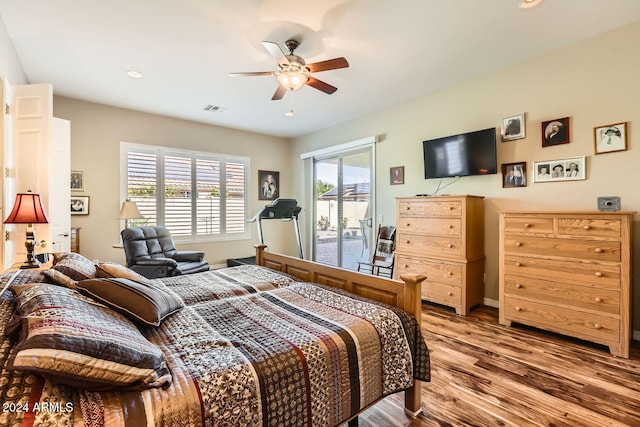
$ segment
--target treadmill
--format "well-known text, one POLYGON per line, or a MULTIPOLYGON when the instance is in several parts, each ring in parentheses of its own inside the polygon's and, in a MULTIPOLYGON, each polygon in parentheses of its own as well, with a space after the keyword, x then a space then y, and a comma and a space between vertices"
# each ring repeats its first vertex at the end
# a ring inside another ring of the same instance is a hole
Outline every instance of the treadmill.
MULTIPOLYGON (((297 203, 297 199, 291 199, 277 198, 272 203, 261 208, 253 217, 246 220, 248 223, 257 222, 258 235, 260 244, 264 244, 264 237, 262 229, 262 224, 263 220, 279 219, 283 221, 292 221, 294 228, 297 241, 299 259, 304 259, 298 217, 302 209, 297 203)), ((255 257, 250 257, 239 259, 227 259, 227 266, 233 266, 245 264, 255 264, 255 257)))

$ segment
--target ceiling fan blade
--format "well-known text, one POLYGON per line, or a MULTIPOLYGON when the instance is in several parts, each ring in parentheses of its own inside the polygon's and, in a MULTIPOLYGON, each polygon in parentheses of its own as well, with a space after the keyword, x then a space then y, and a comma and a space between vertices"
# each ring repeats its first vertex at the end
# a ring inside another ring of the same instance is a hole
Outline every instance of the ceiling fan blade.
POLYGON ((341 57, 332 59, 318 62, 306 65, 312 73, 337 69, 350 67, 348 61, 343 57, 341 57))
POLYGON ((277 61, 279 63, 283 63, 288 64, 289 62, 285 54, 277 43, 272 42, 268 41, 263 41, 262 44, 277 61))
POLYGON ((279 84, 277 89, 272 97, 272 100, 278 100, 282 99, 288 89, 282 85, 280 84, 279 84))
POLYGON ((317 79, 311 76, 310 75, 306 83, 306 84, 325 93, 329 94, 333 94, 337 89, 337 88, 324 82, 317 79))
POLYGON ((230 78, 231 77, 246 76, 265 76, 274 75, 274 72, 268 71, 264 71, 266 72, 247 72, 229 73, 230 78))

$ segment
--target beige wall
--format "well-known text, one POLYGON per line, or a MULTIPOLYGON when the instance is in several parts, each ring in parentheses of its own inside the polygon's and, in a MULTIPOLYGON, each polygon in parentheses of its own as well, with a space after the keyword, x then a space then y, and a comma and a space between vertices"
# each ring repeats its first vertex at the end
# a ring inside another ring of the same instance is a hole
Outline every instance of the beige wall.
MULTIPOLYGON (((624 210, 640 211, 640 168, 638 164, 640 157, 640 80, 638 76, 640 65, 637 43, 640 38, 640 22, 618 30, 417 99, 298 139, 291 154, 293 162, 297 165, 293 175, 306 174, 310 165, 299 160, 300 153, 373 135, 381 135, 383 140, 376 147, 377 212, 384 215, 384 223, 395 224, 395 197, 435 192, 439 180, 423 179, 422 140, 491 127, 500 127, 502 118, 525 112, 527 125, 525 139, 498 144, 498 164, 526 161, 530 178, 531 162, 586 155, 587 180, 581 181, 530 184, 525 188, 502 188, 501 175, 462 178, 441 193, 484 195, 486 211, 485 230, 486 273, 485 298, 498 301, 498 212, 504 210, 532 209, 547 210, 595 210, 597 196, 621 196, 624 210), (593 127, 629 121, 628 151, 594 155, 593 127), (571 116, 571 140, 570 144, 541 148, 541 121, 571 116), (405 165, 405 185, 389 186, 389 167, 405 165)), ((640 274, 636 274, 634 282, 634 312, 640 313, 640 274)), ((305 200, 307 183, 296 183, 294 190, 299 200, 305 200)), ((636 215, 635 246, 640 242, 640 216, 636 215)), ((635 251, 635 271, 640 272, 639 251, 635 251)), ((640 316, 635 316, 634 330, 640 330, 640 316)))
MULTIPOLYGON (((280 171, 281 193, 284 198, 290 192, 291 170, 289 163, 290 142, 285 139, 143 113, 60 97, 54 97, 54 115, 71 121, 71 169, 85 171, 85 191, 72 194, 90 196, 90 214, 86 216, 72 216, 72 226, 81 227, 81 253, 91 259, 124 263, 123 250, 111 246, 119 242, 119 232, 124 223, 117 219, 122 201, 120 197, 120 141, 244 156, 250 157, 250 216, 267 202, 258 201, 257 181, 259 169, 280 171)), ((215 265, 225 264, 227 258, 251 256, 258 239, 255 224, 251 224, 252 236, 249 240, 178 245, 178 249, 202 250, 206 252, 206 260, 215 265)), ((265 242, 274 250, 296 255, 295 240, 289 228, 282 225, 280 221, 271 221, 263 227, 265 231, 265 242), (282 233, 284 237, 280 238, 278 233, 282 233)))

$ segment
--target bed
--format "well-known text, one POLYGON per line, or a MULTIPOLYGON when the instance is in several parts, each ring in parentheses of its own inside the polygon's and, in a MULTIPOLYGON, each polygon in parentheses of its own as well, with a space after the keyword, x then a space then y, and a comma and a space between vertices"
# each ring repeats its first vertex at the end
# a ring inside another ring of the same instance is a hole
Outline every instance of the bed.
POLYGON ((420 283, 425 277, 407 275, 400 281, 368 276, 266 251, 263 245, 256 246, 256 266, 243 266, 144 282, 123 267, 107 263, 95 264, 76 254, 60 254, 51 270, 43 272, 25 270, 0 276, 0 330, 3 334, 0 349, 0 425, 171 426, 341 425, 387 395, 405 391, 405 411, 414 416, 421 412, 420 381, 430 381, 429 352, 420 331, 420 283))

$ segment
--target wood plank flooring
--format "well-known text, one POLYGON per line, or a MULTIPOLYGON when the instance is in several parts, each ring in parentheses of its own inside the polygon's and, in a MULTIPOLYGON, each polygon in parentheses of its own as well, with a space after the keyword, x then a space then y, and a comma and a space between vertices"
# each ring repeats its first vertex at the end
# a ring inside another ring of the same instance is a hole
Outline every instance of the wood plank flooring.
POLYGON ((499 324, 497 309, 483 306, 473 310, 468 317, 457 316, 451 309, 424 303, 422 309, 422 330, 430 350, 432 375, 432 382, 422 384, 423 414, 414 419, 403 414, 403 394, 390 396, 359 416, 360 427, 410 426, 640 426, 640 343, 633 341, 630 360, 612 357, 606 347, 519 325, 508 328, 499 324))

